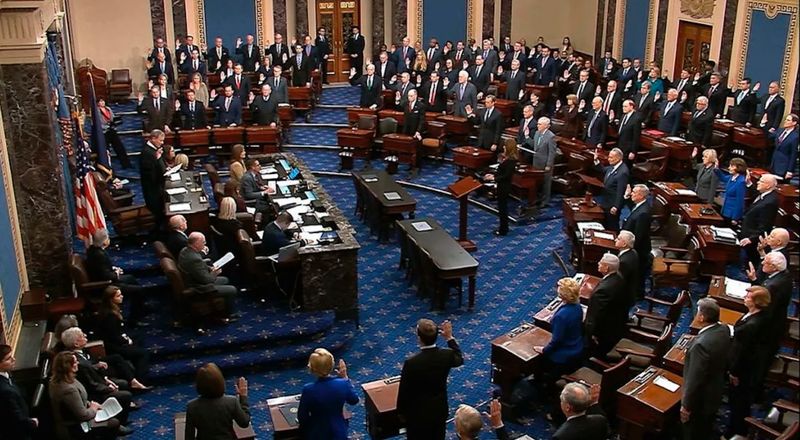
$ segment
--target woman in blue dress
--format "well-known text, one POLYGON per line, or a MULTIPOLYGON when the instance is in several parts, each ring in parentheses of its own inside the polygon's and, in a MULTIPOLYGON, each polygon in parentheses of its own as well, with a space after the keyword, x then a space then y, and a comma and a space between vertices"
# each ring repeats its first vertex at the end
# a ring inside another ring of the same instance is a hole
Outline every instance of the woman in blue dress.
POLYGON ((298 409, 298 422, 304 438, 310 439, 347 440, 348 423, 343 416, 343 407, 345 403, 352 405, 358 404, 359 399, 350 380, 347 375, 346 364, 340 358, 338 368, 338 377, 332 376, 334 361, 333 355, 327 349, 317 348, 310 356, 308 366, 311 373, 318 378, 315 382, 307 384, 303 387, 298 409))
POLYGON ((723 202, 721 215, 725 218, 726 222, 735 225, 740 221, 743 215, 745 206, 745 196, 747 189, 747 182, 749 178, 748 168, 746 162, 740 158, 732 158, 729 163, 727 172, 719 169, 717 164, 715 172, 719 178, 720 183, 724 184, 723 202))

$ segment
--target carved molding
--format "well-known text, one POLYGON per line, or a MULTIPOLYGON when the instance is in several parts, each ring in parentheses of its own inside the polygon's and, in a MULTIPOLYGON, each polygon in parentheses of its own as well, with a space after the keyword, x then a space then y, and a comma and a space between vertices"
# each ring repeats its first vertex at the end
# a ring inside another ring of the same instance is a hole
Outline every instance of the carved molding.
POLYGON ((64 15, 60 3, 56 0, 47 0, 45 1, 0 1, 0 64, 20 64, 42 62, 47 30, 64 15))
POLYGON ((681 0, 681 12, 695 19, 703 19, 712 17, 715 6, 715 0, 681 0))
MULTIPOLYGON (((792 5, 786 4, 777 4, 764 1, 749 1, 747 5, 742 41, 749 42, 752 24, 753 11, 763 11, 768 19, 774 19, 779 14, 786 14, 790 16, 790 20, 786 38, 786 43, 784 57, 781 61, 780 89, 788 91, 788 96, 793 96, 794 91, 793 86, 790 82, 791 55, 794 49, 795 42, 795 35, 798 31, 798 15, 800 15, 800 9, 796 4, 792 5)), ((749 48, 746 43, 740 52, 739 58, 738 77, 744 77, 744 72, 749 48)))

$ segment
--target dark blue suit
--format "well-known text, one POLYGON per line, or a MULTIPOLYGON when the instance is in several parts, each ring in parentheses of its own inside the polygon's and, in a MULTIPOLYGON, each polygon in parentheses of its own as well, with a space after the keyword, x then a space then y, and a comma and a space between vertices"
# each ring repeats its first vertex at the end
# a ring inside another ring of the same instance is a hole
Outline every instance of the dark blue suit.
POLYGON ((403 56, 403 46, 397 48, 393 55, 393 60, 396 66, 397 72, 398 74, 409 70, 406 66, 405 58, 410 60, 410 65, 413 66, 416 58, 416 52, 414 48, 409 46, 407 49, 406 56, 403 56))
POLYGON ((800 143, 800 134, 796 127, 781 141, 780 139, 785 129, 776 132, 775 143, 775 148, 770 166, 770 170, 779 177, 783 178, 787 172, 793 172, 797 168, 798 146, 800 143))
POLYGON ((620 163, 615 171, 613 166, 604 167, 604 187, 602 193, 602 198, 601 205, 605 212, 605 227, 609 230, 615 231, 619 230, 619 217, 624 201, 624 195, 629 179, 629 170, 625 163, 620 163), (617 208, 616 214, 611 214, 610 210, 613 206, 617 208))
POLYGON ((551 327, 552 336, 551 340, 543 349, 542 354, 546 356, 550 362, 557 364, 571 364, 581 359, 584 345, 582 332, 583 326, 583 313, 581 305, 577 303, 575 304, 563 304, 555 313, 551 321, 551 327))
POLYGON ((584 135, 584 139, 588 146, 592 148, 605 143, 609 119, 607 114, 602 110, 597 111, 591 110, 586 117, 586 129, 584 135))
POLYGON ((661 105, 659 110, 660 116, 657 129, 671 136, 676 135, 680 126, 682 110, 680 103, 676 99, 667 113, 666 109, 670 102, 664 101, 661 105))
POLYGON ((546 60, 542 66, 542 59, 537 59, 534 68, 536 69, 535 84, 542 85, 549 85, 550 82, 555 82, 557 73, 556 72, 556 67, 555 62, 552 56, 548 56, 546 60))
POLYGON ((629 67, 626 73, 625 69, 619 69, 617 77, 618 85, 618 90, 624 90, 628 82, 635 79, 637 75, 637 71, 633 67, 629 67))
POLYGON ((279 228, 277 224, 273 221, 265 226, 261 245, 263 254, 268 256, 277 254, 281 248, 290 244, 291 240, 286 235, 284 231, 279 228))
POLYGON ((242 103, 238 97, 231 97, 231 101, 227 110, 226 110, 225 105, 226 97, 223 95, 218 97, 213 101, 212 106, 216 112, 217 117, 215 123, 223 127, 227 127, 233 124, 241 125, 242 111, 242 103))
POLYGON ((4 377, 0 377, 0 420, 3 420, 2 427, 3 431, 2 438, 21 440, 30 439, 34 430, 34 425, 30 417, 27 404, 18 387, 11 383, 10 380, 4 377))
POLYGON ((347 440, 348 422, 343 417, 343 403, 354 405, 360 401, 349 379, 329 377, 323 377, 312 383, 307 384, 303 387, 298 410, 298 419, 301 431, 305 439, 347 440))

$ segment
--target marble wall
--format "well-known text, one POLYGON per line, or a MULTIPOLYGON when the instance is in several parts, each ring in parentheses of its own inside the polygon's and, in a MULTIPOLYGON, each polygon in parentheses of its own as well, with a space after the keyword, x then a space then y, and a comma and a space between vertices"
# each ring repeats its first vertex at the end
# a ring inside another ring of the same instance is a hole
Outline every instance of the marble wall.
POLYGON ((594 54, 595 60, 602 58, 604 54, 605 50, 603 43, 603 35, 605 20, 605 6, 606 0, 598 0, 596 23, 594 54))
POLYGON ((70 195, 65 194, 61 153, 55 144, 49 89, 48 91, 44 63, 33 64, 0 65, 0 107, 4 116, 4 126, 23 248, 30 287, 44 287, 55 295, 68 294, 71 290, 68 262, 71 246, 70 220, 65 202, 70 195))
POLYGON ((725 4, 724 23, 722 31, 722 40, 720 48, 719 60, 717 62, 718 68, 728 70, 731 65, 731 57, 734 34, 736 27, 736 18, 739 0, 727 0, 725 4))
POLYGON ((399 45, 408 32, 408 4, 407 0, 392 0, 392 26, 393 28, 391 41, 399 45))
POLYGON ((608 0, 608 5, 606 17, 606 26, 605 47, 602 49, 610 49, 614 47, 614 34, 616 14, 616 0, 608 0))
POLYGON ((165 13, 163 0, 150 0, 151 21, 152 27, 153 39, 160 37, 166 39, 167 34, 166 30, 165 13))
POLYGON ((513 0, 501 0, 500 11, 501 15, 500 26, 500 40, 496 44, 500 44, 505 36, 511 36, 511 21, 510 17, 512 16, 513 0))
MULTIPOLYGON (((298 41, 300 41, 300 37, 309 33, 309 21, 308 0, 295 0, 295 30, 298 41)), ((316 32, 311 32, 312 37, 316 36, 316 32)))
POLYGON ((385 38, 384 22, 385 18, 384 0, 372 0, 372 21, 373 25, 372 38, 373 46, 378 47, 384 42, 385 38))
POLYGON ((273 0, 273 9, 274 31, 276 34, 280 34, 284 36, 284 41, 288 43, 292 39, 287 36, 287 27, 286 0, 273 0))
MULTIPOLYGON (((666 32, 666 25, 668 20, 669 8, 669 1, 663 0, 659 2, 659 5, 657 15, 657 20, 655 41, 654 54, 653 58, 656 63, 662 66, 662 73, 663 71, 664 47, 664 40, 666 32)), ((673 75, 673 77, 677 77, 679 75, 673 75)))
POLYGON ((479 45, 481 45, 480 40, 487 38, 494 35, 494 20, 495 4, 495 0, 484 0, 483 5, 483 19, 482 36, 475 36, 476 40, 479 40, 479 45))
MULTIPOLYGON (((186 7, 186 0, 171 0, 172 4, 173 24, 174 34, 177 36, 183 36, 188 35, 186 7)), ((194 41, 199 41, 196 37, 194 41)))

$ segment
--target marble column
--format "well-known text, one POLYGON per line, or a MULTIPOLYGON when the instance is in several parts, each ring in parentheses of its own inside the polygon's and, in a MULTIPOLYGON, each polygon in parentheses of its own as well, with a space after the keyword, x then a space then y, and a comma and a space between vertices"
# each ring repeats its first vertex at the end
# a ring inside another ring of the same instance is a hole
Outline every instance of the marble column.
MULTIPOLYGON (((513 0, 501 0, 500 13, 501 11, 500 30, 500 41, 497 42, 498 47, 502 43, 502 39, 507 36, 511 36, 511 18, 512 14, 513 0)), ((513 45, 513 39, 512 42, 513 45)))
POLYGON ((273 9, 274 31, 276 34, 280 34, 284 36, 284 41, 288 44, 291 40, 287 34, 287 19, 286 10, 287 12, 286 0, 273 0, 273 9))
POLYGON ((154 39, 160 37, 166 39, 167 35, 166 30, 165 13, 163 0, 150 0, 151 20, 153 37, 154 39))
POLYGON ((30 287, 43 287, 55 295, 69 294, 72 290, 68 268, 68 259, 71 249, 71 232, 66 200, 72 194, 65 194, 62 154, 56 143, 54 133, 54 117, 44 63, 40 63, 0 65, 0 106, 4 119, 4 133, 8 147, 9 162, 13 183, 24 255, 30 287))
MULTIPOLYGON (((187 23, 186 4, 186 0, 172 0, 173 22, 173 27, 175 36, 182 35, 187 35, 188 33, 187 23)), ((195 41, 199 41, 197 37, 195 37, 195 41)))
POLYGON ((726 0, 725 5, 724 20, 720 50, 719 60, 717 60, 717 70, 723 71, 721 70, 729 71, 730 67, 731 55, 733 41, 736 24, 736 18, 739 0, 726 0))
POLYGON ((475 39, 478 40, 478 45, 482 47, 482 43, 480 41, 486 38, 490 37, 494 35, 494 20, 495 0, 484 0, 483 7, 483 25, 482 29, 483 35, 479 36, 480 37, 475 39))
POLYGON ((372 0, 372 14, 373 32, 372 39, 374 47, 379 47, 384 42, 385 36, 384 21, 385 17, 384 0, 372 0))
POLYGON ((407 16, 408 4, 407 0, 392 0, 392 23, 393 27, 392 40, 391 42, 400 45, 404 37, 407 36, 408 30, 408 21, 407 16))
POLYGON ((605 6, 606 0, 599 0, 598 2, 596 24, 595 46, 594 51, 595 60, 598 60, 603 57, 605 51, 605 47, 603 47, 603 28, 605 21, 605 6))
MULTIPOLYGON (((605 46, 604 50, 608 49, 613 51, 614 43, 615 28, 616 8, 616 0, 607 0, 608 4, 606 22, 606 27, 605 46)), ((620 47, 620 52, 622 49, 620 47)), ((622 29, 619 31, 622 32, 622 29)))
MULTIPOLYGON (((295 0, 295 22, 296 34, 298 41, 301 41, 301 37, 309 33, 309 17, 308 4, 307 0, 295 0)), ((316 32, 311 32, 312 37, 316 35, 316 32)))
MULTIPOLYGON (((661 0, 659 3, 659 7, 657 13, 657 20, 654 55, 654 60, 658 65, 662 66, 662 73, 663 71, 664 41, 666 30, 666 24, 669 12, 669 1, 665 0, 661 0)), ((678 77, 677 73, 673 78, 678 77)))

